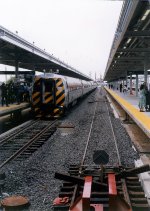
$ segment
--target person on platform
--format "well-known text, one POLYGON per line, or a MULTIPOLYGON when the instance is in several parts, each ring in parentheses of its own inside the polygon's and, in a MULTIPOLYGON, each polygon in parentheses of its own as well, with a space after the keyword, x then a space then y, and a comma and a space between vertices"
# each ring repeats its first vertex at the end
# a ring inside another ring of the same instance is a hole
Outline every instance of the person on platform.
POLYGON ((126 94, 127 92, 127 85, 124 85, 123 89, 123 93, 126 94))
POLYGON ((145 89, 146 101, 145 109, 146 111, 150 111, 150 91, 148 89, 146 82, 143 83, 145 84, 143 84, 145 89))
POLYGON ((123 86, 121 82, 120 87, 120 92, 122 92, 122 91, 123 86))
POLYGON ((140 112, 144 112, 145 106, 146 108, 146 91, 144 83, 143 85, 142 83, 140 87, 139 100, 139 104, 140 112))
POLYGON ((9 103, 12 103, 10 104, 14 103, 14 86, 13 82, 10 82, 8 85, 8 99, 9 103))
POLYGON ((5 103, 7 107, 8 105, 9 107, 8 103, 8 88, 6 84, 4 83, 2 83, 1 87, 1 91, 2 103, 2 107, 5 103))
POLYGON ((20 103, 20 96, 19 87, 19 83, 17 82, 14 86, 14 92, 18 106, 20 103))
POLYGON ((28 85, 26 85, 28 84, 24 85, 24 101, 26 102, 30 102, 30 92, 29 94, 30 90, 30 89, 28 85))

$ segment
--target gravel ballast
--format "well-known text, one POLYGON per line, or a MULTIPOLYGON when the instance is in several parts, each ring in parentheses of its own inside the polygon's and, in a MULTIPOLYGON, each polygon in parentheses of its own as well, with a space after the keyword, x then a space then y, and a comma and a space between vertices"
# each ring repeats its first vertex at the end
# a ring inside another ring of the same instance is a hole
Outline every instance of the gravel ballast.
POLYGON ((6 174, 6 183, 3 191, 11 195, 17 194, 29 197, 31 205, 28 210, 33 211, 47 211, 52 210, 52 202, 59 192, 59 187, 63 182, 54 179, 54 173, 59 172, 66 173, 70 164, 77 164, 81 162, 89 132, 92 119, 95 107, 96 107, 96 114, 94 119, 92 132, 87 151, 85 162, 85 164, 93 164, 92 158, 95 150, 102 149, 108 153, 110 158, 108 165, 112 165, 114 166, 118 164, 118 160, 108 116, 107 103, 114 129, 122 163, 127 166, 134 166, 134 160, 137 156, 136 152, 132 149, 131 141, 120 120, 114 118, 113 114, 108 102, 106 102, 105 92, 98 89, 97 90, 84 99, 74 107, 66 117, 61 120, 63 124, 70 123, 75 126, 71 134, 65 135, 59 128, 48 141, 29 158, 23 162, 19 163, 14 162, 8 165, 3 170, 6 174))

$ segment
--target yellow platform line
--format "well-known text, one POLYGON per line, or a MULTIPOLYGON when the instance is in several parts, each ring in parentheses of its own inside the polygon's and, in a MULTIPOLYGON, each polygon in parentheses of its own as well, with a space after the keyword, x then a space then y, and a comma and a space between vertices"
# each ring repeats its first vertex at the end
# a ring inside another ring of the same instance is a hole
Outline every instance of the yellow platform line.
POLYGON ((129 115, 136 123, 148 136, 150 139, 150 117, 147 116, 143 113, 139 111, 140 110, 136 108, 129 103, 113 91, 105 87, 106 91, 117 101, 120 105, 129 115))

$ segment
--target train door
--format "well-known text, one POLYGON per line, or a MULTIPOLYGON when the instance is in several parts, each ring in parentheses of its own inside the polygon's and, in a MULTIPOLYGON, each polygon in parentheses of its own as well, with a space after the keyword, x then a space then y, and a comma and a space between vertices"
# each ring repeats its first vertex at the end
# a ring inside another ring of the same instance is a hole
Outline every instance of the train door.
POLYGON ((42 105, 44 111, 47 112, 48 112, 52 111, 55 107, 56 103, 55 90, 55 80, 54 80, 50 78, 45 78, 47 79, 43 79, 42 84, 42 103, 43 107, 42 105))
POLYGON ((64 106, 65 98, 65 89, 64 84, 62 78, 57 78, 55 79, 56 85, 56 107, 59 107, 64 106))

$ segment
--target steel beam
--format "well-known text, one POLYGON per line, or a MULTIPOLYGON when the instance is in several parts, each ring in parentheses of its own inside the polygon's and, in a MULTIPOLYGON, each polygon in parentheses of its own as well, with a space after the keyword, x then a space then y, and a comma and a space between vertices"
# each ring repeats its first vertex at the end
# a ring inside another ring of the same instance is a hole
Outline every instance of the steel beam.
POLYGON ((127 31, 124 36, 125 37, 150 37, 150 31, 146 30, 142 31, 127 31))
POLYGON ((123 62, 118 62, 117 64, 113 66, 114 65, 110 66, 114 68, 121 67, 128 67, 132 68, 133 66, 133 68, 138 67, 144 67, 144 64, 142 63, 136 64, 138 63, 133 63, 129 62, 131 63, 123 62))
POLYGON ((139 70, 144 69, 144 68, 143 64, 142 66, 138 65, 140 66, 130 65, 120 65, 119 67, 119 65, 115 67, 111 67, 110 71, 111 70, 123 70, 128 68, 128 70, 132 70, 130 69, 134 70, 132 69, 136 70, 134 69, 139 70))
POLYGON ((18 78, 19 65, 19 63, 17 59, 15 62, 15 77, 18 78))
POLYGON ((113 195, 116 196, 117 194, 117 189, 116 185, 115 174, 114 173, 110 173, 109 175, 108 173, 108 177, 109 191, 109 195, 113 195))
MULTIPOLYGON (((74 176, 69 175, 56 172, 55 174, 55 178, 58 179, 74 183, 74 184, 83 185, 84 185, 85 180, 84 179, 80 177, 74 176)), ((99 187, 106 188, 105 191, 107 188, 108 187, 107 184, 99 182, 97 182, 93 181, 93 187, 99 187)))
POLYGON ((87 211, 90 210, 90 199, 91 195, 92 183, 92 176, 86 176, 85 178, 85 182, 83 190, 82 200, 83 204, 83 211, 87 211))
POLYGON ((150 53, 150 48, 124 48, 126 49, 122 48, 117 49, 117 52, 142 52, 140 53, 145 52, 146 52, 150 53))
MULTIPOLYGON (((0 75, 11 75, 15 74, 15 71, 0 71, 0 75)), ((18 71, 19 76, 21 74, 30 74, 34 75, 35 73, 35 71, 18 71)))
POLYGON ((144 57, 121 57, 119 58, 114 58, 114 60, 121 61, 142 61, 146 58, 144 57))

